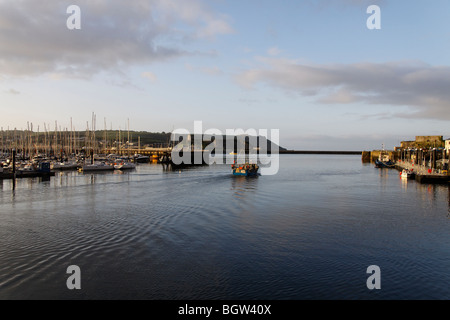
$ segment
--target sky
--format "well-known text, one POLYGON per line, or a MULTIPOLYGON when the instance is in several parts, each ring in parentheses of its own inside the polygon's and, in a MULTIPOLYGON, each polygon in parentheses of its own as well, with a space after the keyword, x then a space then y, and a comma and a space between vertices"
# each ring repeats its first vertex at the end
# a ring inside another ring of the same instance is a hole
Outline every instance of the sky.
POLYGON ((383 144, 390 150, 404 140, 414 140, 415 135, 442 135, 450 139, 450 1, 349 0, 135 0, 131 1, 111 0, 45 0, 0 0, 0 126, 4 129, 26 129, 31 122, 35 131, 58 127, 69 128, 71 123, 76 130, 85 130, 95 112, 97 129, 127 129, 129 119, 130 130, 160 132, 183 128, 192 131, 195 121, 202 121, 204 129, 279 130, 281 147, 299 150, 378 150, 383 144), (371 4, 380 7, 380 29, 369 29, 366 24, 374 12, 366 13, 371 4), (73 12, 67 10, 73 4, 80 8, 80 29, 68 29, 67 20, 71 21, 73 12))

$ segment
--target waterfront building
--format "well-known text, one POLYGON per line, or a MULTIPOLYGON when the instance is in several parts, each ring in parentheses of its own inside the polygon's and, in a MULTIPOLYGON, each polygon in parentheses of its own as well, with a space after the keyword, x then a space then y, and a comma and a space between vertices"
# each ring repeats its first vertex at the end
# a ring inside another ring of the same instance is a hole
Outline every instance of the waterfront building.
POLYGON ((422 148, 426 149, 431 148, 439 148, 444 147, 444 143, 443 136, 416 136, 414 141, 402 141, 401 144, 401 148, 404 149, 417 149, 422 148))

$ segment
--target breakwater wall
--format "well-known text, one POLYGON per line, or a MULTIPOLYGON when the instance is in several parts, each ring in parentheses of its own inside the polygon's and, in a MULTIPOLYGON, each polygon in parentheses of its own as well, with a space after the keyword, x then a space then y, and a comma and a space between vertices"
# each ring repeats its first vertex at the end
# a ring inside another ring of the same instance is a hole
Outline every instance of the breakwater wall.
POLYGON ((363 151, 317 151, 311 150, 313 151, 301 150, 281 150, 280 149, 279 154, 315 154, 334 155, 361 155, 363 151))
POLYGON ((362 157, 362 162, 366 163, 375 162, 376 159, 378 159, 382 151, 390 156, 388 157, 394 161, 398 161, 400 154, 398 151, 374 150, 372 151, 364 151, 361 153, 362 157))

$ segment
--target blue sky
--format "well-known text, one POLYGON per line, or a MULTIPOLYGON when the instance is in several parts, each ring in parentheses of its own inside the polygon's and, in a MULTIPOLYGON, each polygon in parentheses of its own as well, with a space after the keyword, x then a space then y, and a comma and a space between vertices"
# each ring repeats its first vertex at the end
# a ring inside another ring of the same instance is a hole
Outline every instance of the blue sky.
POLYGON ((281 146, 293 149, 332 150, 368 150, 378 148, 384 143, 389 149, 417 135, 438 134, 450 139, 450 2, 445 0, 423 1, 358 0, 260 1, 193 0, 75 1, 0 1, 0 127, 24 129, 29 121, 42 131, 45 125, 54 128, 56 120, 62 128, 70 126, 70 117, 76 129, 84 130, 94 111, 97 116, 97 129, 103 129, 105 118, 108 128, 125 129, 129 118, 132 130, 165 131, 180 128, 192 130, 194 121, 203 121, 203 128, 234 129, 280 129, 281 146), (81 8, 81 30, 68 30, 66 9, 73 3, 81 8), (369 30, 366 26, 368 6, 374 4, 381 8, 381 30, 369 30))

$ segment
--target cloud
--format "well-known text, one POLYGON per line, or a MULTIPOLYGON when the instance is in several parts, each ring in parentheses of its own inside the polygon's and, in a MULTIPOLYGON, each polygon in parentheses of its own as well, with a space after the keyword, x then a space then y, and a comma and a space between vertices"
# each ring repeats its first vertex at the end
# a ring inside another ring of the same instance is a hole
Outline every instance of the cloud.
POLYGON ((142 78, 143 77, 149 80, 154 83, 155 82, 157 81, 157 76, 151 72, 143 72, 142 74, 142 78))
POLYGON ((281 50, 280 49, 276 47, 271 47, 273 48, 268 49, 267 54, 268 52, 268 55, 272 56, 276 56, 280 54, 281 52, 281 50))
POLYGON ((336 0, 332 1, 326 0, 314 0, 316 1, 308 2, 309 5, 315 6, 321 9, 327 8, 344 7, 357 7, 366 8, 371 5, 384 5, 388 2, 385 0, 336 0))
MULTIPOLYGON (((317 65, 300 63, 292 60, 277 58, 258 58, 264 66, 247 70, 237 75, 237 81, 246 88, 251 88, 260 83, 285 90, 289 93, 295 92, 301 95, 315 98, 317 103, 337 104, 360 103, 371 105, 407 106, 414 110, 406 116, 450 120, 450 94, 450 66, 434 66, 420 62, 410 62, 364 63, 317 65)), ((405 117, 405 115, 398 113, 398 117, 405 117)))
POLYGON ((20 93, 20 92, 14 89, 11 89, 7 90, 4 92, 15 95, 19 95, 20 93))
POLYGON ((200 67, 192 65, 193 64, 186 63, 185 66, 186 69, 193 72, 200 72, 204 74, 213 75, 219 75, 223 73, 223 72, 220 68, 216 66, 208 67, 200 67))
POLYGON ((187 24, 193 28, 191 36, 199 38, 210 37, 214 37, 218 35, 233 33, 233 30, 229 23, 227 15, 215 14, 206 8, 202 1, 196 0, 185 1, 173 0, 155 0, 160 17, 169 25, 176 21, 181 21, 187 24))
POLYGON ((34 76, 44 74, 54 74, 67 77, 89 77, 103 71, 121 71, 132 65, 145 64, 167 60, 191 53, 181 46, 205 38, 209 38, 232 32, 226 17, 212 11, 200 0, 183 1, 167 0, 135 0, 131 1, 113 0, 102 0, 96 1, 80 0, 76 3, 81 9, 81 30, 67 30, 66 21, 70 15, 65 12, 73 1, 64 0, 58 1, 36 1, 32 0, 12 1, 0 0, 0 76, 34 76))
POLYGON ((385 133, 381 132, 376 134, 366 134, 362 133, 356 134, 337 134, 333 135, 319 134, 295 134, 291 136, 284 137, 281 144, 289 149, 306 150, 313 150, 344 151, 359 151, 380 149, 384 143, 387 149, 392 149, 400 144, 400 141, 410 139, 410 136, 398 136, 391 133, 385 133))

